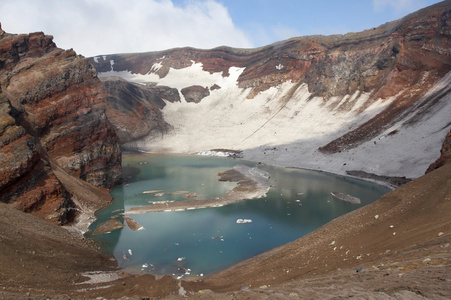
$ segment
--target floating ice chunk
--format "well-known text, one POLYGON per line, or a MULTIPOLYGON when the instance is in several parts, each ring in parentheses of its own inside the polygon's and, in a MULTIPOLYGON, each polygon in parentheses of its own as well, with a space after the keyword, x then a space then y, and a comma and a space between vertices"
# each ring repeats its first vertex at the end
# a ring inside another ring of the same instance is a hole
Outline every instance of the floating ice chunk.
POLYGON ((185 257, 181 257, 177 258, 177 261, 182 261, 186 259, 185 257))
POLYGON ((134 255, 132 254, 132 250, 130 249, 128 249, 128 252, 130 256, 134 255))
POLYGON ((348 195, 343 193, 331 192, 331 195, 335 197, 340 200, 354 204, 361 204, 361 200, 359 198, 348 195))
POLYGON ((248 223, 252 223, 252 220, 250 219, 237 219, 236 223, 239 224, 248 223))

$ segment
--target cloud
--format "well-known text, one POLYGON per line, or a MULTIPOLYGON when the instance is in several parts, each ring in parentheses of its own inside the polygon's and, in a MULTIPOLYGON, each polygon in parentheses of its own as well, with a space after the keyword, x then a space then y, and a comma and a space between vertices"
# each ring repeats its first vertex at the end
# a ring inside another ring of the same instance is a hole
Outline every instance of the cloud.
POLYGON ((171 0, 117 0, 113 1, 105 0, 43 0, 39 1, 31 0, 0 0, 0 19, 2 23, 3 30, 13 33, 25 33, 37 31, 41 31, 54 36, 54 40, 58 47, 66 49, 73 48, 77 53, 87 56, 92 56, 100 54, 153 51, 186 46, 201 48, 211 48, 223 45, 246 48, 254 47, 244 32, 235 26, 225 6, 213 0, 195 0, 187 1, 182 5, 175 5, 171 0))

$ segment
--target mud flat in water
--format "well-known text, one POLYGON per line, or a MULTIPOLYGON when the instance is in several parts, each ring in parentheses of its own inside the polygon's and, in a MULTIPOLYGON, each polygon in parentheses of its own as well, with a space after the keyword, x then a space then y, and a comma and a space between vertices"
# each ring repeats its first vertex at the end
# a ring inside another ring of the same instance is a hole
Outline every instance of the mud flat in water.
POLYGON ((237 186, 231 190, 226 195, 207 199, 197 200, 189 200, 177 202, 167 202, 159 204, 153 204, 148 206, 138 207, 134 207, 124 212, 125 215, 139 214, 153 212, 187 210, 211 207, 217 207, 226 205, 246 199, 255 199, 265 196, 270 187, 269 180, 269 174, 266 172, 257 168, 248 167, 243 165, 238 165, 233 168, 217 175, 221 176, 218 180, 223 181, 237 182, 237 186))

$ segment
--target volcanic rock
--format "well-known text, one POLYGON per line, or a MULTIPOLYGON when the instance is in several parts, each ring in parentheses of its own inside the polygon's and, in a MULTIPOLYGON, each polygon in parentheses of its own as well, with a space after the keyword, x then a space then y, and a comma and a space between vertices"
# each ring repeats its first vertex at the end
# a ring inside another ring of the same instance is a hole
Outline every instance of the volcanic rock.
POLYGON ((210 93, 209 89, 201 86, 196 85, 196 86, 187 87, 182 89, 181 92, 185 98, 186 101, 189 102, 199 103, 202 99, 210 95, 210 93))
POLYGON ((102 90, 102 86, 91 63, 71 50, 66 51, 56 47, 52 40, 53 36, 47 36, 42 33, 34 33, 27 35, 10 35, 1 30, 0 41, 0 82, 1 86, 0 101, 0 156, 2 160, 0 188, 0 198, 2 202, 12 203, 16 207, 27 212, 31 212, 57 223, 64 223, 68 221, 68 213, 74 206, 70 196, 52 170, 52 165, 61 167, 65 172, 99 187, 111 187, 121 181, 121 154, 117 137, 111 124, 107 119, 105 113, 105 100, 102 90))
POLYGON ((162 86, 145 86, 127 82, 118 78, 104 77, 102 80, 104 88, 107 106, 106 115, 113 125, 118 136, 121 144, 125 144, 139 138, 154 134, 158 136, 165 133, 170 129, 170 125, 165 122, 162 115, 161 110, 166 104, 164 100, 171 102, 180 101, 178 90, 162 86))
POLYGON ((450 130, 445 138, 442 147, 440 151, 441 155, 440 156, 435 162, 430 165, 426 172, 427 173, 432 171, 442 166, 451 162, 451 132, 450 130))

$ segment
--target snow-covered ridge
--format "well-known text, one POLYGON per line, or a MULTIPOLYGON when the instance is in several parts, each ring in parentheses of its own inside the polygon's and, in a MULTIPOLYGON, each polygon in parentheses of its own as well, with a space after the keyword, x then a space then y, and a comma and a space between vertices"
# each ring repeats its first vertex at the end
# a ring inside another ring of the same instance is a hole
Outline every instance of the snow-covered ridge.
MULTIPOLYGON (((100 76, 118 76, 130 81, 140 83, 151 82, 179 89, 196 85, 210 88, 217 84, 219 89, 210 90, 210 94, 199 103, 187 103, 180 94, 182 102, 167 103, 162 111, 166 122, 173 126, 173 130, 162 137, 149 137, 126 145, 143 151, 158 152, 199 153, 205 155, 229 155, 225 153, 213 153, 207 149, 221 149, 242 150, 245 158, 279 165, 300 167, 345 174, 347 170, 361 170, 366 172, 391 176, 417 177, 424 173, 430 163, 438 157, 442 140, 449 128, 443 126, 443 122, 451 113, 451 101, 449 94, 440 100, 440 109, 432 112, 418 124, 407 126, 401 120, 381 134, 353 149, 335 154, 321 154, 318 148, 354 129, 371 119, 386 108, 396 98, 370 100, 370 93, 357 92, 343 97, 336 97, 326 100, 321 97, 313 97, 306 83, 300 84, 288 80, 259 93, 254 99, 247 99, 250 89, 239 88, 238 79, 244 68, 229 68, 229 76, 224 77, 222 72, 212 73, 203 70, 202 64, 193 62, 191 66, 181 69, 170 69, 164 79, 153 73, 161 67, 160 63, 155 63, 147 75, 136 74, 126 71, 101 73, 100 76), (398 130, 396 135, 389 134, 394 130, 398 130)), ((431 91, 443 89, 447 85, 451 84, 451 75, 447 75, 431 91)))

